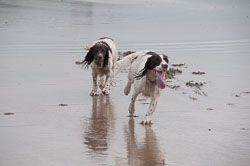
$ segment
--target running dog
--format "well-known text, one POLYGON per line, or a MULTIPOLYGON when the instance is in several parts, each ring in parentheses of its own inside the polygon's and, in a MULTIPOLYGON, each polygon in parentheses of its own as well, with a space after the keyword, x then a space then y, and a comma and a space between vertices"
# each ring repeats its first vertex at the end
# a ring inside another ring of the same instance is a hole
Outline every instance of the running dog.
POLYGON ((141 52, 136 52, 129 55, 117 62, 116 66, 115 75, 119 73, 122 70, 129 66, 130 66, 128 76, 128 80, 124 90, 124 94, 127 95, 129 94, 131 89, 131 85, 134 84, 134 88, 132 96, 129 107, 130 116, 134 116, 135 108, 135 102, 138 95, 142 94, 147 97, 151 97, 151 101, 147 112, 144 119, 140 124, 151 124, 151 117, 155 110, 160 96, 161 91, 166 87, 165 82, 165 77, 168 67, 168 58, 166 55, 160 54, 150 51, 143 51, 141 52))

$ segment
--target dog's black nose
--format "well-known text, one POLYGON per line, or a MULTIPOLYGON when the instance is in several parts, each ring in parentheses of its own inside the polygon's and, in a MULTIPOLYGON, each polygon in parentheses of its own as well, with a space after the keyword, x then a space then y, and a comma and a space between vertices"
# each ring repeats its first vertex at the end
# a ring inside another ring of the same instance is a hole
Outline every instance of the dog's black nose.
POLYGON ((96 57, 100 60, 102 60, 102 56, 100 56, 96 57))
POLYGON ((168 68, 168 64, 162 64, 162 67, 163 69, 167 69, 168 68))

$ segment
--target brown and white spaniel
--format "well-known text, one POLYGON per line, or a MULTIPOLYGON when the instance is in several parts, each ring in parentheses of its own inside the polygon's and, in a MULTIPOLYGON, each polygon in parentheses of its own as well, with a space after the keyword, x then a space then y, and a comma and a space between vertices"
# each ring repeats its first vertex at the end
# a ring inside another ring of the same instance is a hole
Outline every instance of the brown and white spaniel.
POLYGON ((131 85, 134 84, 134 88, 132 96, 129 107, 130 116, 134 116, 135 108, 135 102, 138 95, 142 94, 147 97, 151 97, 151 101, 147 112, 144 119, 140 124, 151 124, 151 117, 156 108, 161 91, 163 89, 166 87, 165 82, 165 77, 168 67, 168 56, 149 51, 143 51, 141 52, 136 52, 129 55, 119 61, 117 61, 115 75, 119 73, 122 70, 129 66, 130 66, 127 84, 124 90, 124 94, 127 95, 129 94, 131 89, 131 85))
POLYGON ((117 60, 118 56, 116 48, 114 41, 110 38, 104 37, 105 38, 101 38, 96 41, 90 46, 85 47, 85 49, 89 51, 88 52, 84 60, 79 63, 88 68, 90 65, 92 69, 93 86, 92 90, 90 94, 91 96, 95 96, 98 95, 97 78, 100 77, 98 84, 103 94, 108 95, 110 90, 110 85, 111 85, 114 68, 115 64, 117 60))

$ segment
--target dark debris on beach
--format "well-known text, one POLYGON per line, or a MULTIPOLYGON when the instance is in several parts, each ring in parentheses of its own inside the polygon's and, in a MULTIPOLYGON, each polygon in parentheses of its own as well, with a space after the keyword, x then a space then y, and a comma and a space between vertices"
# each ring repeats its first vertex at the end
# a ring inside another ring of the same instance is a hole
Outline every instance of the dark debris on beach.
POLYGON ((188 97, 192 100, 199 100, 197 98, 193 97, 188 97))
POLYGON ((250 91, 246 91, 248 92, 243 92, 236 94, 235 93, 235 97, 241 97, 241 95, 246 94, 250 94, 250 91))
POLYGON ((185 63, 181 64, 173 64, 170 66, 177 67, 182 67, 186 65, 185 63))
POLYGON ((11 112, 8 112, 4 113, 4 115, 13 115, 15 114, 11 112))
POLYGON ((205 73, 206 72, 202 72, 198 71, 199 72, 192 72, 192 74, 197 75, 204 75, 205 73))
POLYGON ((166 78, 169 79, 173 79, 177 74, 181 74, 182 72, 183 71, 177 68, 169 68, 169 69, 166 74, 166 78))
POLYGON ((187 88, 188 87, 195 87, 199 89, 203 86, 205 86, 203 85, 207 83, 203 82, 195 82, 192 80, 186 83, 187 88))
POLYGON ((63 107, 68 106, 68 104, 59 104, 59 106, 63 107))
POLYGON ((171 85, 167 84, 166 86, 171 89, 172 89, 176 90, 180 88, 180 85, 171 85))

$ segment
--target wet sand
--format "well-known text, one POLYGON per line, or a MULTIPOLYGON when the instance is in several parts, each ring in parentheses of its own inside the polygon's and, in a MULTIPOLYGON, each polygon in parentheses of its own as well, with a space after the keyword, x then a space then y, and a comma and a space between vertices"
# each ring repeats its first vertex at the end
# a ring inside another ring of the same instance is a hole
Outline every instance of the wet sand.
POLYGON ((0 166, 67 165, 137 165, 177 165, 210 165, 227 166, 232 165, 248 166, 250 162, 250 64, 250 41, 249 2, 245 1, 238 2, 230 1, 226 4, 222 1, 211 3, 199 1, 170 1, 166 2, 158 1, 127 1, 108 2, 98 1, 94 2, 74 1, 51 1, 1 0, 0 5, 0 161, 0 166), (74 62, 83 59, 85 53, 83 45, 91 42, 102 36, 109 36, 114 38, 120 51, 151 49, 169 55, 172 71, 178 71, 166 80, 167 86, 161 96, 155 113, 152 118, 153 124, 149 126, 140 125, 148 106, 149 100, 140 95, 136 104, 136 113, 139 117, 131 118, 127 117, 130 97, 123 94, 123 89, 126 83, 127 73, 123 72, 114 79, 110 96, 89 97, 91 86, 91 70, 84 70, 74 62))

